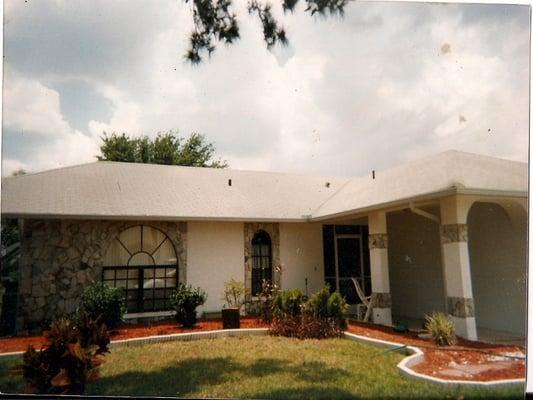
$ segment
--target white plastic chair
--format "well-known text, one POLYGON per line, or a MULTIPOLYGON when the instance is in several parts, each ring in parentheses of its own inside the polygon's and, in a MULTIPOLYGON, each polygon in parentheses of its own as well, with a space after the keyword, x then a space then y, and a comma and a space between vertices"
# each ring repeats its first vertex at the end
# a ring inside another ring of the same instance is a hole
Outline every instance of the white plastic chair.
POLYGON ((365 295, 357 279, 352 277, 351 279, 354 284, 357 294, 361 301, 361 304, 358 304, 358 319, 360 319, 359 310, 359 306, 360 306, 367 309, 366 310, 363 320, 364 322, 368 322, 372 311, 372 296, 365 296, 365 295))

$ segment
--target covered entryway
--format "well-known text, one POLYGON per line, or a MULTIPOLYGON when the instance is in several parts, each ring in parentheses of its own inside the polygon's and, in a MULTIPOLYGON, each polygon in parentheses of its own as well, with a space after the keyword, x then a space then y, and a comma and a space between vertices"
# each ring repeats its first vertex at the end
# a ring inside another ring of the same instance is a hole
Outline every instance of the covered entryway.
POLYGON ((368 227, 364 225, 323 225, 324 253, 324 274, 325 282, 329 284, 332 290, 338 290, 345 297, 350 308, 349 312, 353 314, 356 312, 355 305, 361 302, 356 292, 352 279, 356 279, 367 296, 371 294, 371 288, 370 267, 368 247, 368 227))
POLYGON ((527 215, 524 208, 520 205, 511 201, 501 201, 497 202, 482 201, 473 203, 469 211, 467 220, 468 230, 468 243, 478 338, 502 341, 513 338, 524 339, 526 330, 526 285, 527 215))
MULTIPOLYGON (((392 313, 393 321, 406 323, 412 328, 422 328, 425 316, 437 312, 446 312, 446 296, 441 255, 440 226, 438 222, 417 214, 408 209, 387 213, 388 251, 390 284, 392 303, 392 313)), ((420 209, 439 218, 439 206, 428 206, 420 209)))

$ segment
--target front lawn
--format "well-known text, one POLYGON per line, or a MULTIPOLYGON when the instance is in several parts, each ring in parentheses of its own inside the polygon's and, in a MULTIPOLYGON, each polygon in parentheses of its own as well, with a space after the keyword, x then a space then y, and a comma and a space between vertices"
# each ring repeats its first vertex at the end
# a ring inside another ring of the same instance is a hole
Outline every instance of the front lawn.
MULTIPOLYGON (((181 342, 179 341, 113 349, 102 369, 102 377, 96 382, 88 386, 88 394, 123 395, 174 395, 188 397, 218 397, 280 399, 290 399, 403 398, 495 398, 523 398, 523 389, 486 390, 474 389, 445 389, 435 385, 419 383, 402 377, 395 365, 405 356, 343 339, 319 340, 301 340, 273 337, 243 337, 181 342)), ((7 368, 16 360, 0 358, 0 390, 4 392, 21 391, 23 380, 7 376, 7 368)))

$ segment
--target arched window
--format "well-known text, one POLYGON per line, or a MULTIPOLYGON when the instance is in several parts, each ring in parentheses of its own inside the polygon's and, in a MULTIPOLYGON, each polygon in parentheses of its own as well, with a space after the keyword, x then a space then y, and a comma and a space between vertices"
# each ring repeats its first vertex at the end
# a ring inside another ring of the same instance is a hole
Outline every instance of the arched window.
POLYGON ((119 287, 125 290, 127 297, 127 306, 128 312, 142 312, 167 310, 171 308, 169 301, 170 294, 175 289, 177 280, 177 261, 176 252, 170 239, 160 230, 147 226, 142 225, 132 227, 125 230, 112 242, 104 258, 103 282, 113 287, 119 287))
POLYGON ((255 295, 261 292, 263 279, 272 282, 272 271, 271 240, 269 234, 261 230, 256 232, 252 240, 252 295, 255 295))

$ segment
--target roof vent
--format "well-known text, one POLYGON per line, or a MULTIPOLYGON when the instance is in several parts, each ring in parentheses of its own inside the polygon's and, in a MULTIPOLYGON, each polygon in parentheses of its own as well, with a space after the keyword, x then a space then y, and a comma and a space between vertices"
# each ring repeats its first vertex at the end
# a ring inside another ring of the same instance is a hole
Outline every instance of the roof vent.
POLYGON ((228 186, 232 186, 232 179, 228 179, 228 186))

